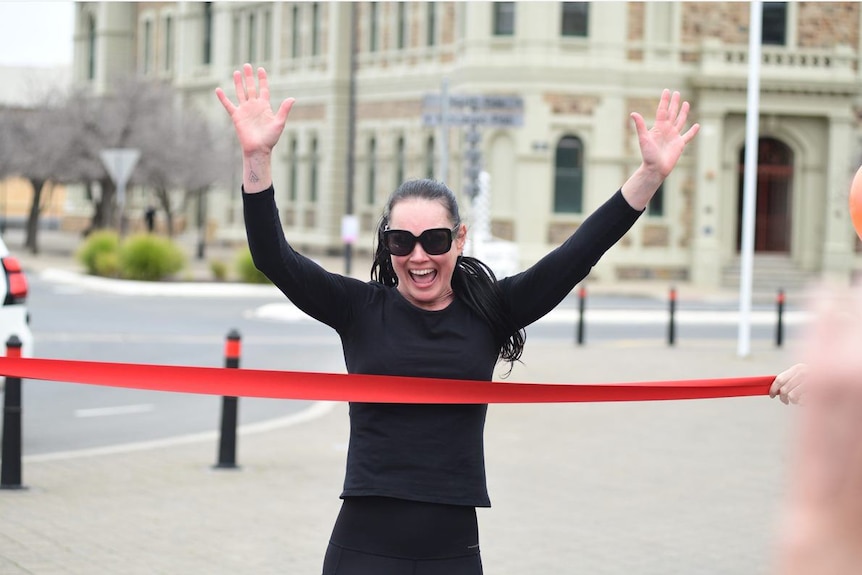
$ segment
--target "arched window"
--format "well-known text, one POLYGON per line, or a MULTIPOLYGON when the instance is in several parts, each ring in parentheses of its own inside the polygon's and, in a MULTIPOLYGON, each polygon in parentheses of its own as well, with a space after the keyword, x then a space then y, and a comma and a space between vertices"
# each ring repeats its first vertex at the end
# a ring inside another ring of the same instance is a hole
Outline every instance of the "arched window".
POLYGON ((574 136, 564 136, 557 145, 555 155, 554 213, 578 213, 582 212, 583 196, 583 145, 581 140, 574 136))

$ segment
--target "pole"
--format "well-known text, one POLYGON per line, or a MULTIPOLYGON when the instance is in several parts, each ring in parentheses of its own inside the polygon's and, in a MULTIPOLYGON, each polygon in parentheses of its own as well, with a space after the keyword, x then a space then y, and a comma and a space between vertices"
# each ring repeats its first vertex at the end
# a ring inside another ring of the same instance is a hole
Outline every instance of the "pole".
POLYGON ((785 295, 783 289, 779 289, 778 291, 776 303, 777 303, 777 315, 776 338, 776 346, 781 347, 783 343, 783 316, 785 300, 785 295))
MULTIPOLYGON (((354 193, 355 164, 356 101, 357 37, 356 31, 357 23, 357 3, 352 2, 350 6, 350 45, 349 68, 347 149, 346 184, 346 199, 345 216, 352 216, 354 211, 353 199, 354 193)), ((345 275, 350 276, 352 265, 352 238, 344 238, 345 275)))
POLYGON ((584 322, 586 294, 586 287, 581 286, 579 290, 578 302, 578 307, 577 338, 577 345, 584 345, 585 320, 584 322))
POLYGON ((675 288, 671 287, 669 295, 669 313, 668 336, 668 346, 674 346, 676 338, 675 319, 676 306, 677 296, 675 288))
POLYGON ((758 155, 760 70, 761 58, 762 6, 760 0, 754 0, 750 4, 749 57, 746 124, 746 136, 744 162, 744 171, 740 279, 740 321, 738 333, 738 356, 747 357, 750 353, 751 327, 751 305, 753 282, 754 231, 756 206, 756 183, 758 155))
MULTIPOLYGON (((238 398, 225 396, 222 402, 221 428, 218 458, 218 463, 213 467, 221 469, 236 469, 236 431, 238 416, 238 398)), ((225 368, 238 368, 240 355, 240 335, 237 329, 232 329, 227 336, 225 348, 225 368)))
MULTIPOLYGON (((4 396, 2 447, 0 469, 0 489, 23 489, 22 482, 22 405, 21 378, 6 377, 4 396)), ((17 358, 21 357, 22 342, 16 335, 12 335, 7 341, 6 357, 17 358)))

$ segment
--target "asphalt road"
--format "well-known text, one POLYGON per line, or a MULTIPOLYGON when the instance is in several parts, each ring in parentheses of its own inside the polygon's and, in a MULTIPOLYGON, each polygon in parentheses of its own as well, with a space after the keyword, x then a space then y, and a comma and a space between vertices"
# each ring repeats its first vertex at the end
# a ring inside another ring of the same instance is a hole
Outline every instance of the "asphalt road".
MULTIPOLYGON (((46 279, 33 274, 29 299, 37 357, 65 359, 174 365, 219 367, 225 365, 224 346, 228 332, 237 329, 241 337, 241 367, 301 371, 344 372, 340 342, 334 331, 302 315, 278 293, 253 296, 189 296, 125 294, 46 279)), ((220 427, 222 398, 211 396, 147 391, 43 381, 24 382, 24 455, 44 454, 216 432, 220 427)), ((670 314, 666 302, 648 298, 602 297, 590 299, 585 311, 581 346, 600 341, 626 345, 641 341, 669 341, 670 314)), ((674 342, 690 339, 728 340, 738 337, 739 315, 725 304, 680 306, 674 317, 674 342)), ((549 316, 527 328, 527 341, 544 340, 577 344, 579 312, 576 299, 571 297, 549 316)), ((309 402, 240 398, 239 424, 244 425, 288 417, 307 407, 309 402)), ((753 340, 775 341, 776 311, 761 307, 754 311, 751 335, 753 340)), ((801 322, 797 311, 787 320, 785 341, 792 339, 801 322)))

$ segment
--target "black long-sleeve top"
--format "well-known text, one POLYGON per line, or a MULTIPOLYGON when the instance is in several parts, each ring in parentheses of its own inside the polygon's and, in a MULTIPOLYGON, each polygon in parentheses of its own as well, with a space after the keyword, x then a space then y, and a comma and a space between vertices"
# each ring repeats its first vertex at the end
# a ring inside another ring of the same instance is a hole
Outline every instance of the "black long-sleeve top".
MULTIPOLYGON (((247 236, 255 264, 300 310, 335 329, 341 339, 348 373, 491 381, 500 350, 487 324, 456 296, 447 308, 437 311, 422 310, 407 301, 396 288, 331 273, 293 249, 286 241, 274 199, 273 187, 258 194, 243 194, 247 236)), ((483 434, 487 405, 446 405, 378 404, 354 402, 350 404, 350 434, 343 497, 373 495, 427 502, 490 507, 485 476, 483 434)), ((498 281, 517 328, 526 327, 552 310, 586 276, 602 255, 628 231, 642 212, 633 209, 618 191, 581 224, 576 232, 561 245, 524 272, 498 281)))

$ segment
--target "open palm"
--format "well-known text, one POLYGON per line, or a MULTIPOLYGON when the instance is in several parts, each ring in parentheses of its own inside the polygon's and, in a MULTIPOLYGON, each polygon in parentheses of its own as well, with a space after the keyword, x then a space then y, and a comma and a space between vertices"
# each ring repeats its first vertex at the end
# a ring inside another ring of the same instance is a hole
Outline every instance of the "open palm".
POLYGON ((238 104, 234 105, 221 88, 216 89, 217 96, 232 119, 243 153, 249 155, 258 153, 269 154, 278 141, 284 128, 290 110, 294 102, 292 98, 285 99, 279 107, 278 111, 274 113, 271 106, 269 88, 266 73, 263 68, 257 68, 257 87, 251 64, 244 64, 242 72, 236 70, 233 76, 238 104))
POLYGON ((665 88, 662 94, 656 113, 654 125, 648 129, 642 116, 636 112, 631 115, 636 127, 643 162, 648 167, 665 177, 671 172, 679 159, 686 145, 692 140, 699 130, 699 124, 694 124, 686 132, 682 131, 685 127, 689 110, 688 102, 680 103, 680 92, 671 92, 665 88))

